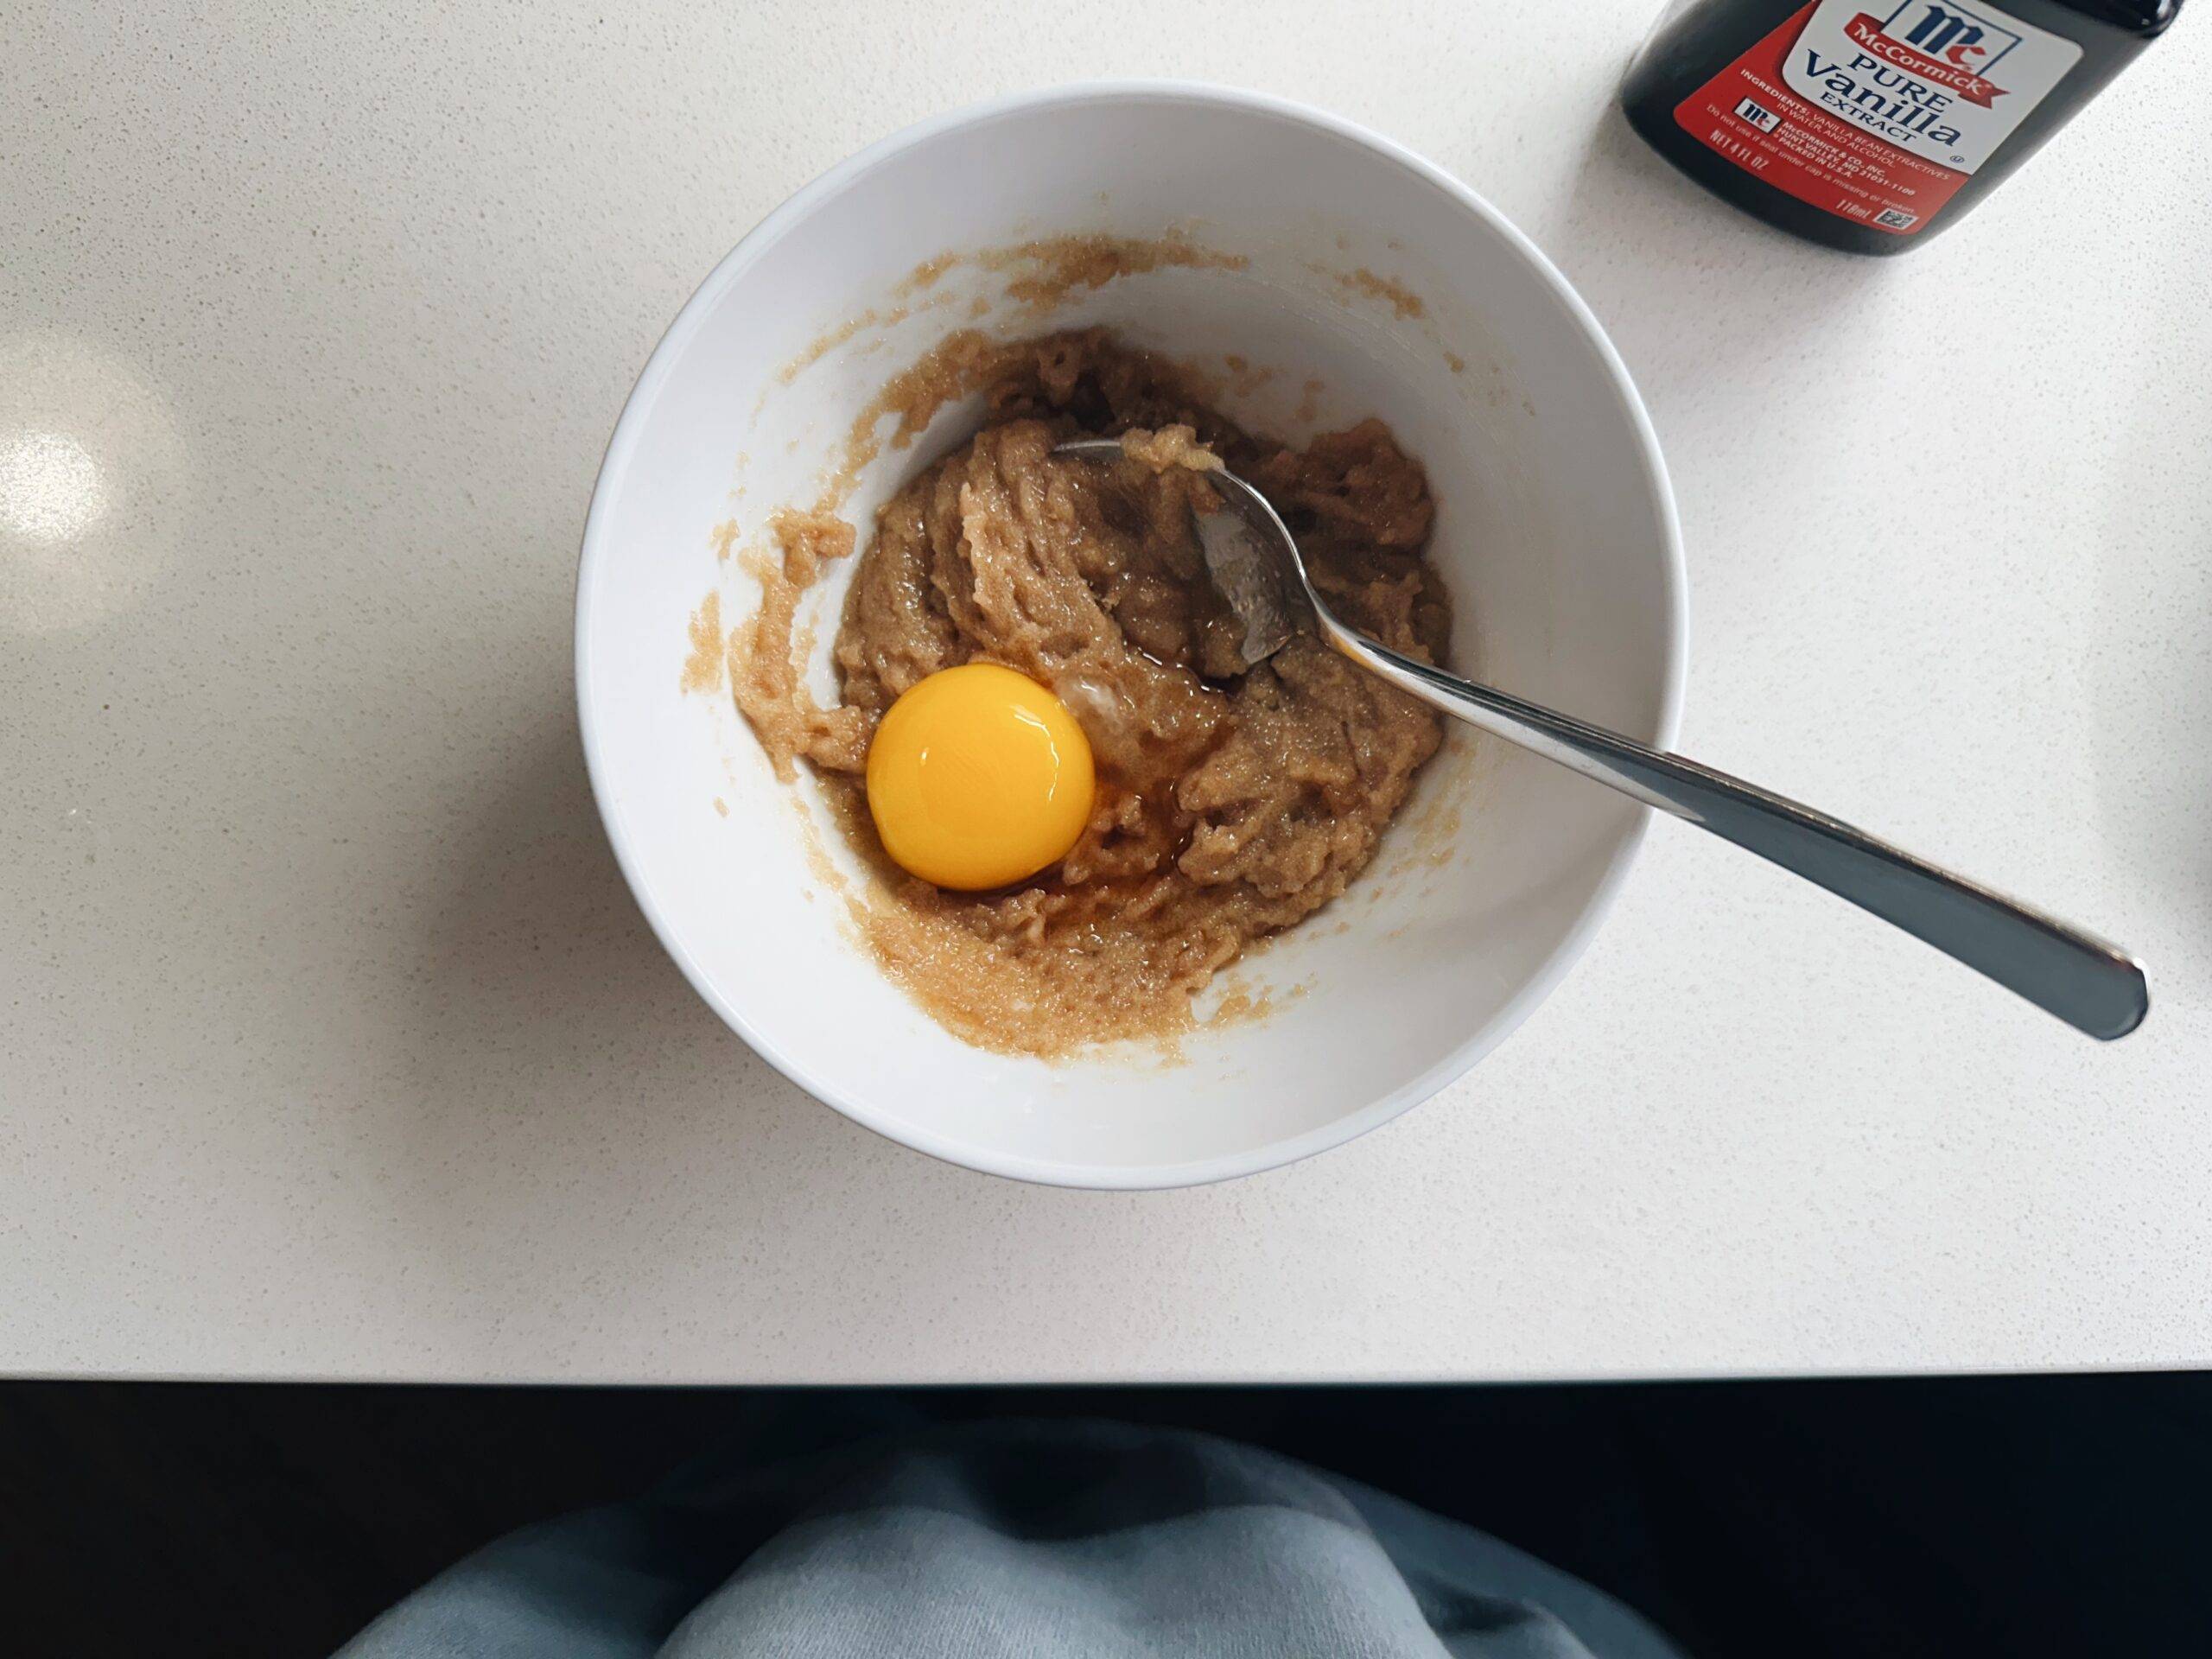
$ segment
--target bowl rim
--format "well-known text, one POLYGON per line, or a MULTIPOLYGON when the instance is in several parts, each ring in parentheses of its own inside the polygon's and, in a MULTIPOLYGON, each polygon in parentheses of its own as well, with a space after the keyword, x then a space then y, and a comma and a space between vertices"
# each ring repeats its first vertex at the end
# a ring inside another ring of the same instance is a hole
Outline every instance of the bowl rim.
POLYGON ((594 594, 609 557, 611 507, 664 384, 725 291, 817 207, 896 156, 946 134, 1050 107, 1159 102, 1224 107, 1316 129, 1361 146, 1425 181, 1498 233, 1565 308, 1593 348, 1631 428, 1646 488, 1657 505, 1662 537, 1665 668, 1655 740, 1670 748, 1677 734, 1688 670, 1688 582, 1677 508, 1651 419, 1619 353, 1585 301, 1536 245, 1484 199, 1443 168, 1365 125, 1293 99, 1205 82, 1116 78, 1021 91, 932 115, 881 138, 811 180, 762 219, 719 261, 677 314, 642 369, 613 430, 594 481, 577 569, 573 652, 580 732, 591 790, 621 873, 650 927, 697 994, 761 1057, 807 1095, 891 1141, 944 1161, 992 1175, 1049 1185, 1107 1191, 1160 1190, 1208 1184, 1278 1168, 1345 1143, 1394 1119, 1456 1080, 1510 1035, 1566 977, 1610 912, 1649 825, 1650 810, 1637 806, 1581 913, 1555 948, 1495 1017, 1412 1080, 1325 1126, 1248 1150, 1175 1164, 1085 1165, 1014 1155, 943 1135, 882 1111, 809 1072, 722 994, 686 949, 641 866, 612 788, 595 706, 594 667, 588 655, 594 594))

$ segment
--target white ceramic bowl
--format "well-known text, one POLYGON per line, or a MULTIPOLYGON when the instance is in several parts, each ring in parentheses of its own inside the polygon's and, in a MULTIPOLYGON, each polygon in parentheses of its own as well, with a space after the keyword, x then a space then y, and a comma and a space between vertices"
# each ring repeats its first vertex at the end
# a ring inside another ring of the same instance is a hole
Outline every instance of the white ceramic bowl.
MULTIPOLYGON (((1649 741, 1672 739, 1683 664, 1684 585, 1673 505, 1649 421, 1620 361, 1587 309, 1535 246, 1459 182, 1376 135, 1313 111, 1245 93, 1176 85, 1104 85, 1025 94, 929 121, 874 146, 804 188, 747 236, 687 304, 648 363, 613 436, 588 516, 578 588, 576 660, 586 757, 613 847, 646 917, 702 997, 791 1080, 853 1118, 911 1147, 985 1172, 1096 1188, 1182 1185, 1258 1171, 1330 1147, 1385 1121, 1451 1082, 1512 1030, 1559 980, 1596 928, 1639 840, 1642 810, 1541 760, 1458 732, 1370 869, 1338 903, 1249 958, 1234 982, 1268 992, 1273 1014, 1198 1030, 1176 1059, 1118 1049, 1057 1065, 981 1052, 950 1037, 887 982, 859 947, 809 849, 812 789, 779 786, 726 697, 678 695, 687 617, 719 583, 725 620, 751 608, 758 587, 712 548, 712 527, 734 516, 750 541, 770 508, 812 501, 852 418, 889 375, 957 325, 1013 334, 1102 320, 1174 355, 1274 367, 1275 378, 1228 399, 1247 423, 1288 436, 1377 412, 1427 466, 1440 505, 1433 550, 1456 600, 1455 660, 1503 686, 1649 741), (1154 238, 1172 229, 1248 263, 1243 270, 1167 268, 1086 289, 1041 321, 1006 296, 1006 269, 969 261, 902 296, 898 284, 924 260, 1074 232, 1154 238)), ((862 516, 973 417, 957 408, 866 470, 851 510, 862 516)), ((820 595, 829 639, 842 580, 820 595)))

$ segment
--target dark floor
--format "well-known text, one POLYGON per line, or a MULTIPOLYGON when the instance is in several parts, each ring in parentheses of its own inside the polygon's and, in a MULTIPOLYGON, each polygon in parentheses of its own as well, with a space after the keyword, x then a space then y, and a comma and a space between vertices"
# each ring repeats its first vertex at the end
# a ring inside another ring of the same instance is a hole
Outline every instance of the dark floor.
POLYGON ((1088 1414, 1198 1427, 1274 1446, 1482 1526, 1614 1592, 1710 1659, 2211 1653, 2212 1375, 1928 1381, 1363 1389, 576 1390, 0 1383, 0 1589, 20 1640, 0 1634, 0 1654, 289 1659, 326 1653, 385 1605, 478 1544, 529 1519, 636 1492, 697 1450, 736 1440, 768 1454, 890 1411, 937 1417, 1088 1414))

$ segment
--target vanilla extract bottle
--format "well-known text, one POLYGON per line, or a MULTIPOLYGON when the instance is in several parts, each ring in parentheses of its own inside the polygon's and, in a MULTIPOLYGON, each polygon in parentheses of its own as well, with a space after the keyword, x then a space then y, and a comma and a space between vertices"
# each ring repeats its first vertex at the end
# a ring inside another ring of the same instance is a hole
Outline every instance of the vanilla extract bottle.
POLYGON ((1665 159, 1717 194, 1778 228, 1840 250, 1882 256, 1906 251, 1957 219, 2028 157, 2174 21, 2182 0, 1675 0, 1630 68, 1621 93, 1628 121, 1665 159))

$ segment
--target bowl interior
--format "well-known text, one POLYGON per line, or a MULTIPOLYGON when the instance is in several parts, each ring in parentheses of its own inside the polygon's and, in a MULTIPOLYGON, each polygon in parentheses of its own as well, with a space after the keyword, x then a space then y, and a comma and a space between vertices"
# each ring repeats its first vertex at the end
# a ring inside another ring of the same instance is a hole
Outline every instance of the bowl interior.
MULTIPOLYGON (((1668 493, 1632 394, 1594 327, 1520 238, 1426 169, 1334 124, 1259 101, 1180 89, 1124 89, 1033 98, 907 134, 810 188, 749 238, 691 302, 640 384, 609 453, 587 537, 577 640, 586 742, 608 826, 647 914, 703 995, 787 1074, 842 1109, 921 1149, 1007 1174, 1093 1185, 1164 1185, 1262 1168, 1350 1136, 1439 1087, 1510 1029, 1565 969, 1634 843, 1638 814, 1611 793, 1505 747, 1456 729, 1374 865, 1342 900, 1248 959, 1222 985, 1262 1001, 1262 1014, 1199 1028, 1172 1058, 1140 1046, 1053 1064, 980 1052, 950 1037, 887 982, 858 944, 830 868, 850 863, 807 785, 780 786, 726 696, 680 694, 687 620, 715 589, 726 622, 753 608, 758 584, 715 551, 715 527, 734 519, 739 547, 759 543, 768 512, 818 497, 854 418, 895 372, 959 327, 1005 337, 1103 321, 1142 344, 1217 370, 1224 407, 1249 425, 1293 438, 1377 413, 1427 467, 1440 507, 1432 550, 1454 595, 1456 664, 1537 699, 1648 740, 1667 736, 1678 671, 1681 594, 1668 493), (1003 251, 1034 238, 1096 233, 1148 240, 1172 234, 1236 264, 1174 263, 1073 291, 1047 308, 1015 280, 1035 264, 1003 251), (910 280, 920 264, 964 255, 924 284, 910 280)), ((973 423, 958 406, 863 468, 845 509, 855 522, 973 423)), ((817 594, 825 645, 848 570, 817 594)))

